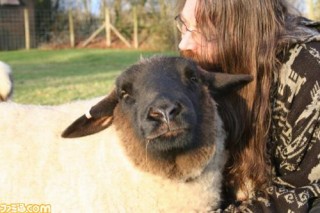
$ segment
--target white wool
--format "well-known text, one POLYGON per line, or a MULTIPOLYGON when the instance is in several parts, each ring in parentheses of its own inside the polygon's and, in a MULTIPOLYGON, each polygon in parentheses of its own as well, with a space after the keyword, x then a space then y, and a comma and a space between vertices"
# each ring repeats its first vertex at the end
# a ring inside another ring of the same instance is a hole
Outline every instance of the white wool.
MULTIPOLYGON (((197 180, 186 183, 174 181, 140 171, 133 167, 130 161, 125 155, 118 142, 118 137, 113 126, 95 135, 74 139, 64 139, 59 136, 64 129, 97 101, 91 100, 52 107, 19 105, 14 103, 0 103, 0 197, 2 203, 10 204, 14 203, 35 204, 50 204, 52 212, 58 213, 63 212, 73 213, 88 212, 147 212, 204 212, 209 205, 214 205, 214 200, 219 200, 219 191, 221 179, 220 170, 224 163, 223 150, 223 143, 224 137, 222 132, 217 132, 216 154, 205 171, 197 180)), ((216 116, 218 125, 222 125, 219 116, 216 116)))
POLYGON ((12 82, 10 78, 11 73, 11 69, 9 65, 1 61, 0 62, 0 97, 5 100, 10 99, 10 97, 9 97, 13 87, 12 82))

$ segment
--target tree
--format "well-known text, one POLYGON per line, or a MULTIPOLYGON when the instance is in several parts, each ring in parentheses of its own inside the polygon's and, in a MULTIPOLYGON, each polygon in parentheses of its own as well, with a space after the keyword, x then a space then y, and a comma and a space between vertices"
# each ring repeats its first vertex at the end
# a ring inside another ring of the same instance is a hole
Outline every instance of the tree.
POLYGON ((320 0, 288 0, 289 4, 290 3, 296 8, 305 16, 311 19, 318 20, 320 19, 320 0))
POLYGON ((315 3, 314 9, 315 7, 314 12, 315 12, 314 15, 315 19, 319 21, 320 21, 320 0, 317 0, 315 3))
POLYGON ((306 2, 307 14, 308 18, 312 19, 316 18, 314 16, 314 1, 312 0, 306 0, 306 2))

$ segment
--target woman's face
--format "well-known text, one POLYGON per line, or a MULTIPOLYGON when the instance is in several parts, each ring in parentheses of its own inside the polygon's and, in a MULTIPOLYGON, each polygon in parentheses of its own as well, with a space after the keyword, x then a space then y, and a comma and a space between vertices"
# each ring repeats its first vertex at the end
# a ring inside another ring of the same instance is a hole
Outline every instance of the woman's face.
MULTIPOLYGON (((181 40, 179 44, 179 49, 182 55, 187 57, 191 57, 197 61, 205 61, 211 63, 215 63, 216 61, 215 57, 216 49, 216 40, 208 41, 206 40, 197 26, 195 15, 196 8, 198 0, 187 0, 178 18, 180 22, 180 24, 184 27, 180 27, 181 35, 181 40)), ((214 32, 211 33, 214 34, 214 32)))

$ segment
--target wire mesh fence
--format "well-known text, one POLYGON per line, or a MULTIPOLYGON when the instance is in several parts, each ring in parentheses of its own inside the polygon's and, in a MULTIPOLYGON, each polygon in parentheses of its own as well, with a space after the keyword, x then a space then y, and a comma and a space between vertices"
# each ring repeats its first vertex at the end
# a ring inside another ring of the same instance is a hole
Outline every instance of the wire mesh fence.
MULTIPOLYGON (((70 45, 70 22, 68 12, 54 12, 47 10, 35 11, 33 12, 29 10, 21 9, 2 9, 0 12, 0 50, 24 49, 28 45, 25 43, 30 42, 30 48, 47 47, 61 47, 70 45), (30 41, 26 40, 29 35, 30 41), (27 25, 29 29, 27 30, 27 25)), ((103 23, 103 19, 92 17, 85 17, 80 14, 80 16, 71 13, 72 15, 74 26, 74 31, 73 33, 79 42, 87 37, 103 23)))
POLYGON ((21 9, 16 9, 14 15, 11 10, 1 10, 0 13, 0 50, 17 49, 25 47, 25 32, 24 25, 23 10, 21 9))
MULTIPOLYGON (((63 11, 37 10, 21 8, 0 8, 0 50, 9 50, 35 48, 48 48, 83 47, 83 44, 96 47, 106 47, 107 34, 106 29, 106 16, 97 16, 87 13, 79 11, 63 11), (94 34, 94 37, 89 40, 88 39, 94 34)), ((135 25, 132 10, 130 10, 122 17, 115 23, 110 22, 112 32, 110 40, 113 46, 118 47, 126 46, 135 47, 139 45, 148 45, 153 49, 152 44, 159 44, 159 39, 167 45, 161 44, 162 48, 166 46, 170 47, 174 46, 176 35, 175 28, 171 17, 160 22, 157 14, 143 13, 140 12, 139 23, 135 25), (134 43, 136 38, 140 44, 130 46, 134 43), (139 27, 135 30, 133 27, 139 27)), ((110 20, 115 22, 111 15, 110 20)))

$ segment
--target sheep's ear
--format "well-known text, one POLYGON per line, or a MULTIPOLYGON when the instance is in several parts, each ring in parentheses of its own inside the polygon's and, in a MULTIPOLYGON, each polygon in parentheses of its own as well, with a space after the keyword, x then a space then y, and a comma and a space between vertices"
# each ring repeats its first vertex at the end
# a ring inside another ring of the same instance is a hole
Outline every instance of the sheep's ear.
POLYGON ((220 94, 224 94, 241 88, 252 81, 253 79, 254 78, 250 75, 246 74, 230 74, 214 72, 209 72, 200 68, 199 71, 201 77, 203 82, 205 82, 208 86, 211 92, 218 95, 220 94))
POLYGON ((116 106, 118 102, 117 95, 114 89, 107 97, 102 100, 97 104, 90 109, 90 111, 76 120, 62 133, 62 137, 67 138, 73 138, 85 136, 93 134, 98 132, 108 127, 112 124, 113 116, 113 111, 116 106))

